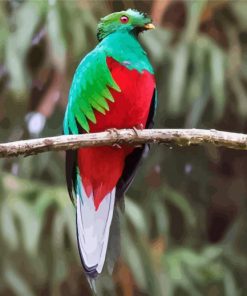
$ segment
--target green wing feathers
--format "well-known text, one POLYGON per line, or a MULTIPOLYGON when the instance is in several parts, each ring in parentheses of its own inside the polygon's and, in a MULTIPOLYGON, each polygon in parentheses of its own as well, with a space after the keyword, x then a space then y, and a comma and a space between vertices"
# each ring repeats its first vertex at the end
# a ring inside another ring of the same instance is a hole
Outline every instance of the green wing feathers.
POLYGON ((64 134, 78 134, 77 121, 86 132, 89 132, 89 121, 96 123, 94 112, 96 110, 103 114, 110 109, 109 108, 107 100, 114 102, 114 99, 110 92, 109 87, 120 92, 120 89, 113 79, 106 62, 106 55, 104 51, 94 50, 82 60, 77 69, 74 76, 69 94, 69 99, 64 121, 64 134))

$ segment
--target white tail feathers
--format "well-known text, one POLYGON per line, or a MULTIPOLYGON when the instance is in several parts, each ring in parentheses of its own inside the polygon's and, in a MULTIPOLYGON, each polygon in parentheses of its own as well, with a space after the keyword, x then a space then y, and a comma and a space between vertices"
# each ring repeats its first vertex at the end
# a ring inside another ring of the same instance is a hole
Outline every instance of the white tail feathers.
POLYGON ((115 187, 111 192, 106 195, 100 204, 98 209, 96 211, 93 200, 93 195, 87 197, 84 189, 82 184, 81 186, 81 196, 77 195, 77 211, 76 215, 77 229, 77 233, 78 245, 81 257, 82 262, 86 272, 89 277, 96 277, 102 271, 105 260, 109 236, 110 228, 112 220, 114 208, 115 200, 115 187))

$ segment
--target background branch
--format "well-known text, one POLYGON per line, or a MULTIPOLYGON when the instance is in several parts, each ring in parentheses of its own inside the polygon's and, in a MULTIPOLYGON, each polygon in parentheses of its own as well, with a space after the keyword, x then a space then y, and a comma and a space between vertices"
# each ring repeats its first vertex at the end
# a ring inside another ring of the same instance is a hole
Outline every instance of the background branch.
POLYGON ((0 144, 0 158, 12 157, 22 155, 27 156, 48 151, 54 151, 74 149, 81 147, 90 147, 106 145, 127 145, 125 144, 136 146, 146 143, 153 143, 184 146, 207 144, 211 144, 227 148, 243 150, 247 150, 247 135, 238 133, 234 133, 214 130, 190 129, 158 129, 142 130, 124 129, 122 130, 112 130, 99 133, 93 133, 89 134, 51 137, 37 139, 17 141, 8 143, 0 144))

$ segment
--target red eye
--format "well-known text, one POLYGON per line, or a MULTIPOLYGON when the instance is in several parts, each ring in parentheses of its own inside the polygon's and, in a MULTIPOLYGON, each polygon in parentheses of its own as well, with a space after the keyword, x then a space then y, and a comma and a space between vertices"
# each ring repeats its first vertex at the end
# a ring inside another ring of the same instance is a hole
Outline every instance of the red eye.
POLYGON ((129 19, 127 16, 123 15, 123 17, 122 15, 120 19, 121 23, 125 24, 128 23, 129 19))

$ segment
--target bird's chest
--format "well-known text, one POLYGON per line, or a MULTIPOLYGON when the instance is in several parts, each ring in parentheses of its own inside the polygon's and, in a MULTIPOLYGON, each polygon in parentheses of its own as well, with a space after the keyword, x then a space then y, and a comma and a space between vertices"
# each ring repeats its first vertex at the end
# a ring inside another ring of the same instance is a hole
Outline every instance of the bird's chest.
POLYGON ((112 128, 131 128, 134 126, 141 125, 145 126, 148 116, 153 93, 155 86, 154 76, 152 74, 145 70, 141 73, 136 70, 129 70, 126 66, 130 62, 126 61, 119 63, 112 58, 107 58, 107 64, 113 78, 121 90, 121 92, 111 89, 109 89, 115 101, 110 103, 108 100, 109 107, 109 111, 106 111, 106 114, 102 114, 96 111, 95 113, 96 119, 96 124, 90 123, 90 132, 96 132, 112 128))

